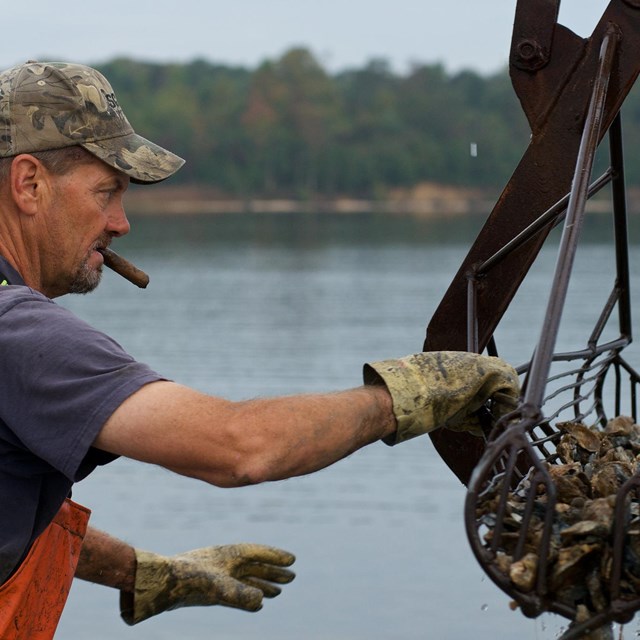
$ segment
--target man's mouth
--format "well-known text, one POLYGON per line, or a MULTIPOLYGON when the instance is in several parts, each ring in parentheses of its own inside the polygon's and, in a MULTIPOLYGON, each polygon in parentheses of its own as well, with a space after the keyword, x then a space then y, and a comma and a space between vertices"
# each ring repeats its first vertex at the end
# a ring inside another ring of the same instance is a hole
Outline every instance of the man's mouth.
POLYGON ((92 250, 100 255, 102 259, 102 262, 104 262, 104 253, 108 248, 110 243, 102 241, 100 241, 95 244, 94 245, 92 250))

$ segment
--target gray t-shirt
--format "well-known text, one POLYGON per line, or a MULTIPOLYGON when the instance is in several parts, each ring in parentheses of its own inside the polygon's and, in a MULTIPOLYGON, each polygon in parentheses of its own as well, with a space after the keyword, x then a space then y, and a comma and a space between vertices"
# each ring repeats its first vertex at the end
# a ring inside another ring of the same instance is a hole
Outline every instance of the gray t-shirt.
MULTIPOLYGON (((12 573, 39 534, 44 530, 70 492, 73 483, 85 478, 98 465, 112 461, 116 457, 91 446, 105 422, 123 401, 144 385, 163 378, 144 364, 137 362, 114 341, 45 296, 25 286, 10 284, 0 288, 0 585, 12 573)), ((0 258, 1 281, 7 277, 6 263, 0 258)), ((14 283, 20 278, 13 275, 8 282, 14 283)))

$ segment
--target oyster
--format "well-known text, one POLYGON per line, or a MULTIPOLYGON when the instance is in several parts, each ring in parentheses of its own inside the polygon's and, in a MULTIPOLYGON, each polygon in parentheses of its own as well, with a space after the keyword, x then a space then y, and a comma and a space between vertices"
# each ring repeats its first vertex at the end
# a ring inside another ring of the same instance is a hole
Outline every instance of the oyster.
POLYGON ((532 591, 534 586, 537 570, 538 558, 537 554, 530 552, 517 561, 511 563, 509 570, 509 574, 511 581, 521 589, 526 592, 532 591))
POLYGON ((570 435, 575 441, 576 445, 587 452, 594 453, 600 450, 601 440, 597 432, 587 427, 581 423, 567 422, 557 424, 560 431, 570 435))
POLYGON ((634 465, 630 462, 623 460, 616 460, 612 461, 604 461, 595 468, 592 474, 591 481, 591 489, 594 496, 599 497, 604 497, 614 495, 623 484, 629 480, 634 473, 634 465))

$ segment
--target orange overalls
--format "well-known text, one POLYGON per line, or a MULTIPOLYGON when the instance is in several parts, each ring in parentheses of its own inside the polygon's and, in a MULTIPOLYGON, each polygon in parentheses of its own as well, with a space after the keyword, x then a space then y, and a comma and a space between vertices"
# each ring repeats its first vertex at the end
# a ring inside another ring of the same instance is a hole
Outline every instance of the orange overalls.
POLYGON ((68 595, 77 565, 90 514, 90 510, 67 499, 51 523, 36 540, 25 559, 17 570, 0 588, 0 639, 5 640, 52 640, 68 595))

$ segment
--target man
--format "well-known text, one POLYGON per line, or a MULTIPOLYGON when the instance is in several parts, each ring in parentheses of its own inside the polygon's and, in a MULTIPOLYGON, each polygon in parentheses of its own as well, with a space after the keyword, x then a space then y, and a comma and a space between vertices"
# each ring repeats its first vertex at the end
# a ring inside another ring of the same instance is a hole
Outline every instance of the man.
POLYGON ((120 346, 52 301, 65 293, 87 293, 98 285, 104 258, 101 252, 130 229, 121 201, 130 181, 149 184, 169 178, 184 163, 180 158, 134 133, 106 79, 94 70, 77 64, 29 62, 0 74, 0 378, 2 386, 0 401, 0 638, 42 640, 53 637, 73 575, 121 590, 121 615, 130 624, 180 606, 221 604, 251 610, 260 609, 263 597, 274 597, 294 575, 287 567, 295 560, 288 552, 258 545, 211 547, 168 558, 137 549, 87 526, 89 511, 69 499, 72 485, 119 455, 154 464, 225 488, 304 475, 325 467, 380 438, 391 445, 439 427, 478 430, 478 410, 491 400, 494 416, 503 415, 519 395, 516 371, 498 359, 473 354, 438 352, 365 365, 365 386, 341 392, 234 402, 202 394, 170 381, 130 357, 120 346))

